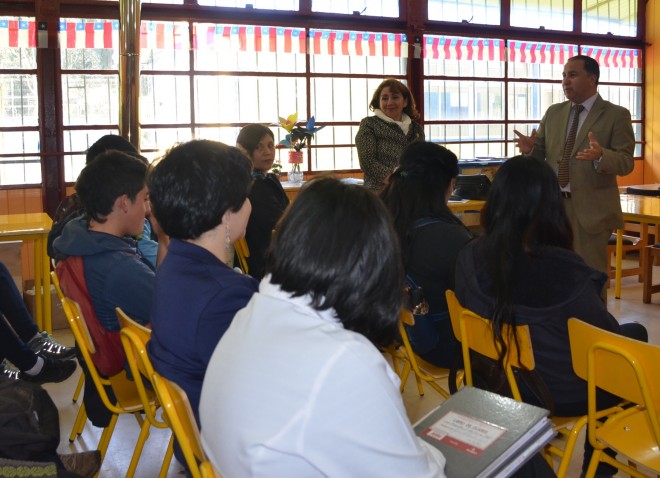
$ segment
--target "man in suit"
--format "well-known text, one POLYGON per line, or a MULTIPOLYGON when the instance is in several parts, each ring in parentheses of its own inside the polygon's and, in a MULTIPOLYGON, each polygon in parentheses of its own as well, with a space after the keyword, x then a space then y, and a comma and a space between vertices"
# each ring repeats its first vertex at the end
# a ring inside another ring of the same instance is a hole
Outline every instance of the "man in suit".
POLYGON ((600 71, 598 63, 590 57, 579 55, 569 59, 564 66, 562 85, 567 101, 549 107, 537 130, 533 130, 531 136, 526 136, 515 130, 517 145, 522 153, 546 160, 558 174, 564 202, 573 230, 575 251, 593 268, 609 274, 609 258, 607 252, 607 244, 612 230, 623 226, 623 222, 616 176, 629 174, 633 169, 633 157, 635 142, 630 113, 627 109, 603 100, 597 91, 600 71), (574 143, 571 148, 571 129, 576 110, 578 114, 577 132, 574 136, 574 143), (562 171, 563 160, 569 166, 562 171))

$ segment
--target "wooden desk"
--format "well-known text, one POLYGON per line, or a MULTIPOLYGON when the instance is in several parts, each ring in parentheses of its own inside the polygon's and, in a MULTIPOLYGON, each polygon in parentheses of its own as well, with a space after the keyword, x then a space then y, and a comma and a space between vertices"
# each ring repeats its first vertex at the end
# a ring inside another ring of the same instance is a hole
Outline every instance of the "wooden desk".
POLYGON ((4 242, 17 240, 32 241, 34 246, 35 319, 39 329, 52 333, 50 290, 50 262, 47 252, 47 237, 52 225, 52 219, 45 213, 32 213, 30 214, 22 214, 0 215, 0 241, 4 242))
POLYGON ((466 202, 452 202, 450 201, 448 205, 450 210, 455 213, 459 213, 469 211, 478 212, 482 210, 485 204, 485 200, 469 200, 466 202))
MULTIPOLYGON (((627 194, 620 194, 620 198, 624 221, 636 222, 655 226, 656 237, 660 228, 660 197, 655 197, 627 194)), ((620 299, 621 293, 622 261, 623 243, 622 239, 623 235, 623 229, 617 229, 616 256, 615 287, 615 298, 620 299)))

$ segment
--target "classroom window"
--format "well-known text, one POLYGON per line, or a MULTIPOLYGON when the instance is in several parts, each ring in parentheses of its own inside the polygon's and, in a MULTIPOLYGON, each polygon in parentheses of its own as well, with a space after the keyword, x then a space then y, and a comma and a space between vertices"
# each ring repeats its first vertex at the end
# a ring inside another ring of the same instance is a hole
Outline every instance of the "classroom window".
POLYGON ((198 0, 198 5, 211 6, 230 7, 252 9, 289 10, 297 11, 299 7, 299 0, 215 0, 198 0))
POLYGON ((573 30, 573 0, 511 0, 511 13, 510 24, 515 27, 538 28, 549 30, 569 31, 573 30))
POLYGON ((628 36, 633 37, 637 35, 637 8, 638 2, 635 0, 625 0, 604 2, 596 0, 582 0, 582 8, 583 12, 582 23, 582 30, 586 33, 628 36))
POLYGON ((430 20, 464 23, 499 25, 501 8, 500 0, 428 0, 428 16, 430 20))
POLYGON ((40 149, 38 129, 39 119, 38 88, 36 70, 36 50, 38 38, 38 26, 32 17, 0 17, 0 92, 0 175, 0 185, 37 184, 41 182, 40 149))
POLYGON ((117 134, 119 117, 119 22, 115 20, 97 19, 82 19, 64 18, 59 23, 58 39, 60 51, 62 75, 62 116, 64 132, 64 168, 66 181, 74 182, 85 164, 85 152, 96 140, 105 134, 117 134))
POLYGON ((399 0, 312 0, 312 11, 319 12, 373 16, 386 17, 399 17, 399 0))

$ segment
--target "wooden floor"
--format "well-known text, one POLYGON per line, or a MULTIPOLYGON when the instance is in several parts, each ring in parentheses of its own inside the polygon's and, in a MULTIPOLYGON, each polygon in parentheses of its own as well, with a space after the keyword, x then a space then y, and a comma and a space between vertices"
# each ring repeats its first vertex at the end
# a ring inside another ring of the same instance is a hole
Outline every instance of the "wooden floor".
MULTIPOLYGON (((660 294, 654 295, 652 304, 642 304, 642 287, 634 277, 623 278, 622 299, 618 300, 613 298, 613 287, 608 290, 608 309, 620 322, 637 321, 647 326, 651 343, 660 344, 660 294)), ((80 371, 79 367, 75 375, 63 383, 45 385, 60 411, 61 442, 58 452, 65 453, 95 449, 100 437, 101 430, 87 424, 82 435, 70 444, 68 439, 79 405, 72 403, 71 399, 80 371)), ((100 474, 102 478, 117 478, 124 477, 139 433, 139 428, 134 418, 123 416, 119 420, 100 474)), ((169 436, 169 431, 153 429, 151 435, 147 442, 135 476, 140 477, 154 477, 158 474, 169 436)), ((442 398, 428 386, 424 397, 419 396, 413 379, 411 378, 405 389, 403 397, 410 419, 413 423, 442 402, 442 398)), ((577 445, 568 477, 579 477, 582 455, 582 441, 577 445)), ((73 345, 72 334, 67 330, 56 331, 55 336, 64 343, 73 345)), ((183 476, 183 471, 179 464, 173 461, 167 477, 183 476)), ((656 277, 660 277, 660 266, 656 266, 654 272, 656 277)))

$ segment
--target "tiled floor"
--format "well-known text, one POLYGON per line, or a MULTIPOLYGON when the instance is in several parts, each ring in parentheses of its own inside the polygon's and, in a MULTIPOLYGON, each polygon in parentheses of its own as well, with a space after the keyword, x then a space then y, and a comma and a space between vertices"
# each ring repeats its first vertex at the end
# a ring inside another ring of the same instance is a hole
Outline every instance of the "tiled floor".
MULTIPOLYGON (((653 295, 653 304, 643 304, 641 298, 641 286, 635 277, 623 278, 622 300, 613 299, 613 288, 609 289, 608 307, 611 313, 620 321, 638 321, 648 328, 651 343, 660 344, 660 294, 653 295)), ((60 411, 61 442, 58 452, 65 453, 95 449, 100 437, 101 430, 87 424, 82 434, 70 444, 68 439, 79 405, 72 403, 71 398, 80 373, 79 368, 75 375, 63 383, 45 385, 60 411)), ((140 428, 132 416, 121 416, 118 422, 100 473, 101 478, 119 478, 124 476, 132 455, 140 428)), ((152 429, 151 435, 146 444, 135 477, 154 477, 158 474, 169 437, 169 431, 165 430, 152 429)), ((443 399, 428 386, 424 397, 419 397, 413 378, 410 378, 403 395, 404 400, 411 422, 415 422, 433 408, 440 404, 443 399)), ((581 463, 582 437, 569 470, 569 477, 578 477, 581 463)), ((63 343, 72 344, 73 338, 68 330, 60 330, 55 334, 63 343)), ((170 467, 168 477, 183 476, 182 468, 175 460, 170 467)), ((655 266, 655 276, 660 278, 660 266, 655 266)))

